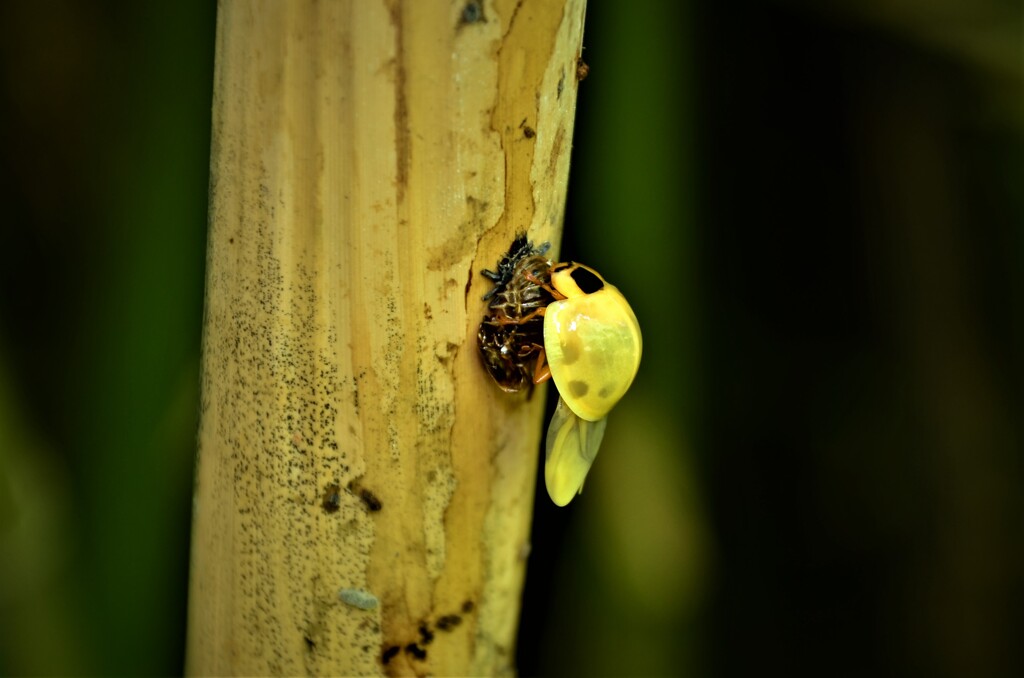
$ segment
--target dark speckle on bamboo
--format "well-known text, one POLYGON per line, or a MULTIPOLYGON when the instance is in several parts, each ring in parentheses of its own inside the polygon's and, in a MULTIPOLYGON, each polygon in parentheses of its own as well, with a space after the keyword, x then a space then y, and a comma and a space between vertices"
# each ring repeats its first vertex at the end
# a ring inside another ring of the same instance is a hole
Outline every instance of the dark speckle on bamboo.
POLYGON ((426 623, 421 623, 418 629, 420 636, 420 644, 424 646, 428 645, 434 640, 434 634, 426 623))
POLYGON ((380 511, 383 507, 382 501, 370 490, 362 485, 357 481, 354 480, 349 482, 347 487, 349 491, 358 496, 365 506, 368 511, 373 512, 380 511))
POLYGON ((400 646, 396 645, 393 645, 384 650, 381 657, 382 663, 386 666, 401 650, 400 646))
POLYGON ((459 28, 466 25, 486 22, 482 0, 470 0, 463 6, 459 20, 459 28))
POLYGON ((460 616, 455 614, 445 615, 439 618, 436 623, 437 628, 442 631, 450 631, 461 623, 462 620, 460 616))
POLYGON ((340 507, 340 497, 341 487, 336 483, 330 483, 325 490, 322 501, 322 508, 328 513, 334 513, 338 511, 340 507))

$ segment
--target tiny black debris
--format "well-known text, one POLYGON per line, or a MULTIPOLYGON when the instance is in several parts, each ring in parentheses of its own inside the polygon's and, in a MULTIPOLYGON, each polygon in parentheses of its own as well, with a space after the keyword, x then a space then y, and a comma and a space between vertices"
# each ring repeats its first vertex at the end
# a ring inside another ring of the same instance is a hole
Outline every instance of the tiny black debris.
POLYGON ((399 653, 401 648, 397 644, 386 649, 382 654, 382 664, 388 664, 393 657, 399 653))
POLYGON ((381 511, 383 505, 380 499, 370 490, 361 486, 357 481, 351 481, 348 485, 348 490, 354 493, 362 500, 368 511, 373 512, 381 511))
POLYGON ((486 21, 481 0, 470 0, 463 8, 460 19, 461 23, 468 24, 486 21))
POLYGON ((335 483, 331 483, 326 488, 322 500, 322 508, 328 513, 333 513, 339 510, 340 506, 340 486, 335 483))
POLYGON ((360 497, 366 505, 369 511, 374 512, 382 510, 382 502, 369 490, 362 488, 359 493, 360 497))
POLYGON ((430 629, 427 624, 424 623, 419 625, 419 633, 421 637, 421 644, 425 646, 430 644, 434 638, 434 634, 430 629))
POLYGON ((576 75, 578 81, 582 81, 588 76, 589 72, 589 65, 581 58, 577 59, 576 75))
POLYGON ((446 615, 439 618, 436 625, 439 630, 445 631, 449 631, 453 628, 461 623, 461 616, 453 614, 451 615, 446 615))

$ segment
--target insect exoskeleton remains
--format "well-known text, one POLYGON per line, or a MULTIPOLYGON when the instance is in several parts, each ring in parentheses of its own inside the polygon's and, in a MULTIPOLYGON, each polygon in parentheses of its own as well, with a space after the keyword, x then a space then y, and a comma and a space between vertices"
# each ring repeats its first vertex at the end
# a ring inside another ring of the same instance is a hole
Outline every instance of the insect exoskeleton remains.
POLYGON ((521 233, 498 263, 497 270, 482 273, 496 285, 483 299, 491 301, 478 333, 478 341, 486 369, 502 389, 513 392, 552 377, 560 397, 548 429, 546 443, 545 482, 549 495, 558 506, 566 505, 579 493, 603 439, 607 415, 631 386, 638 370, 642 352, 642 337, 636 317, 622 293, 593 269, 575 262, 554 264, 544 258, 548 243, 536 248, 521 233))
POLYGON ((543 311, 554 298, 550 290, 550 262, 543 256, 550 246, 547 242, 536 248, 522 233, 515 240, 509 250, 498 263, 496 271, 484 270, 482 274, 496 284, 483 298, 489 301, 487 312, 478 329, 478 345, 487 371, 502 390, 515 393, 544 379, 536 374, 543 358, 543 311))

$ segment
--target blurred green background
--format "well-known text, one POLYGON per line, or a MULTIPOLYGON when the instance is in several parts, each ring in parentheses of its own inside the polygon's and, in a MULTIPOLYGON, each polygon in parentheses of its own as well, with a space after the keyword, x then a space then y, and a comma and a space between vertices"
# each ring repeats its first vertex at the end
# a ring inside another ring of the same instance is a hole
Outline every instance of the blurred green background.
MULTIPOLYGON (((636 384, 611 417, 606 440, 583 497, 560 511, 539 491, 517 660, 522 675, 857 675, 1024 676, 1024 430, 1024 10, 1019 0, 916 0, 821 3, 797 0, 612 4, 594 0, 588 9, 584 57, 592 69, 581 88, 563 256, 592 264, 629 296, 645 333, 645 357, 636 384)), ((206 217, 214 11, 209 2, 144 3, 51 1, 0 6, 3 294, 0 298, 0 674, 175 674, 182 666, 206 217)))

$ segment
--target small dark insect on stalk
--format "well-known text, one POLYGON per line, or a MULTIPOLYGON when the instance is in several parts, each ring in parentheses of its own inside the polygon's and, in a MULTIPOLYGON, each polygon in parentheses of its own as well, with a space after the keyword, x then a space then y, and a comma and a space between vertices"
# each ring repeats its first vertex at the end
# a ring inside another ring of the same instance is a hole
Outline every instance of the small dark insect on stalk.
POLYGON ((527 386, 532 387, 537 380, 539 362, 543 357, 543 311, 554 299, 550 291, 550 271, 552 264, 544 255, 550 247, 550 243, 544 243, 536 249, 523 232, 515 238, 507 253, 499 260, 495 271, 485 270, 481 273, 496 285, 482 298, 489 303, 478 332, 478 345, 487 371, 502 390, 516 392, 527 386))

